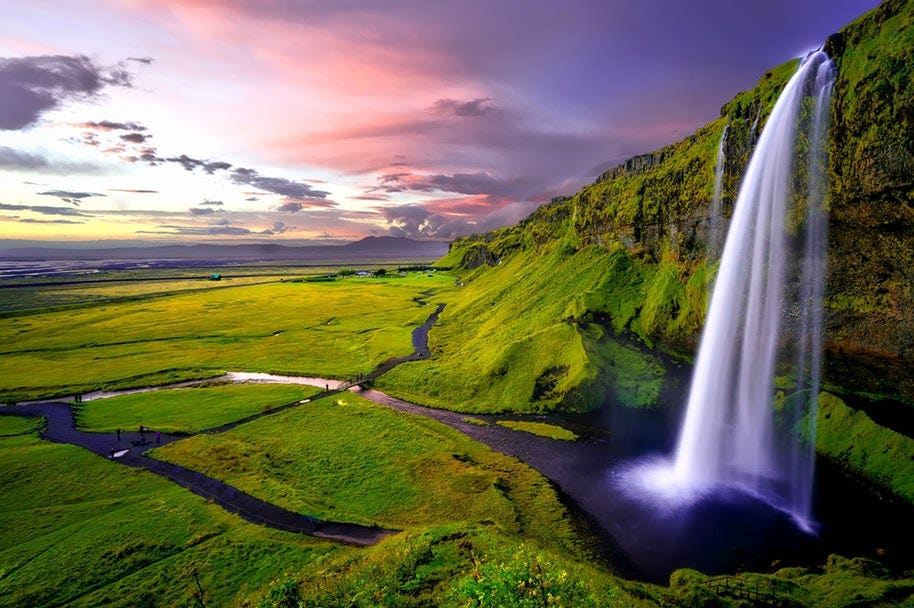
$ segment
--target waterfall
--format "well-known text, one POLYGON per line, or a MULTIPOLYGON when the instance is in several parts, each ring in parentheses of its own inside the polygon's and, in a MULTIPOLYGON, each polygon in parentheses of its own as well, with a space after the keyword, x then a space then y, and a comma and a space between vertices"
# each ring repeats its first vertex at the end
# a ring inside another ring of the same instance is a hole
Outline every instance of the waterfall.
POLYGON ((820 385, 821 357, 823 350, 823 303, 827 254, 827 218, 824 208, 826 189, 827 152, 825 135, 829 126, 834 70, 831 62, 822 62, 818 68, 814 88, 817 93, 809 142, 808 177, 808 199, 805 216, 806 225, 803 258, 799 287, 800 319, 796 350, 797 398, 787 415, 799 440, 789 443, 789 469, 792 473, 790 503, 790 511, 810 519, 811 492, 814 473, 816 420, 820 385))
POLYGON ((757 131, 757 129, 761 114, 761 104, 759 104, 755 117, 751 126, 748 140, 750 146, 754 144, 757 131))
POLYGON ((759 138, 742 183, 727 236, 694 369, 691 388, 669 482, 681 487, 697 490, 719 486, 738 486, 791 513, 803 525, 809 526, 814 436, 815 412, 821 346, 825 232, 823 205, 824 190, 824 142, 835 68, 824 52, 817 51, 804 59, 779 98, 759 138), (778 350, 785 340, 782 331, 795 325, 800 356, 799 381, 810 397, 793 412, 795 428, 785 431, 790 440, 776 434, 773 401, 778 350), (795 255, 796 241, 805 242, 805 255, 795 255), (807 206, 805 216, 793 208, 794 204, 807 206), (799 320, 788 318, 797 308, 801 311, 799 320), (808 146, 797 145, 799 138, 808 138, 808 146), (795 234, 797 222, 806 238, 795 234), (807 425, 798 435, 796 426, 807 425))
POLYGON ((723 214, 722 203, 723 181, 726 156, 726 143, 730 125, 728 124, 723 130, 719 144, 715 169, 715 178, 713 194, 709 217, 708 254, 709 260, 718 257, 720 253, 720 248, 723 241, 723 214))

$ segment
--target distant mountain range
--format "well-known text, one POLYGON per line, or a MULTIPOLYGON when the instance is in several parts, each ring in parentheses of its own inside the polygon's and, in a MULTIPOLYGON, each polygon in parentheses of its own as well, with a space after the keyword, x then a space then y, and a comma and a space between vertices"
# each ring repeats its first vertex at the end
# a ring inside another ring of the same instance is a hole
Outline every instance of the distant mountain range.
POLYGON ((393 259, 435 260, 447 253, 450 243, 437 241, 418 241, 401 237, 369 237, 342 245, 291 246, 271 243, 231 245, 205 244, 189 245, 137 246, 85 249, 67 249, 52 247, 19 247, 0 249, 0 260, 96 260, 133 259, 150 260, 185 259, 270 261, 275 260, 299 261, 393 259))

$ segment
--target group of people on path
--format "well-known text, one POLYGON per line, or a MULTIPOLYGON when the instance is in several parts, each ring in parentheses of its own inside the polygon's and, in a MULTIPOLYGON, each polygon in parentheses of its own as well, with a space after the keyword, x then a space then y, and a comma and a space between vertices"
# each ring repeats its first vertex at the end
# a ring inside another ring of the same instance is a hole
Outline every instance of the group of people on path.
MULTIPOLYGON (((130 445, 135 446, 141 446, 150 445, 150 440, 145 436, 149 433, 152 433, 152 429, 141 424, 140 424, 138 428, 140 439, 130 441, 130 445)), ((161 444, 161 432, 157 430, 154 434, 154 440, 156 444, 161 444)), ((120 443, 123 430, 119 427, 115 431, 117 441, 120 443)), ((113 458, 116 451, 113 447, 108 454, 109 458, 113 458)))
MULTIPOLYGON (((146 433, 151 433, 153 430, 140 424, 138 430, 140 436, 140 440, 131 442, 132 445, 146 445, 150 442, 146 437, 146 433)), ((154 437, 156 444, 161 443, 161 432, 156 430, 154 437)), ((116 432, 118 440, 120 440, 121 429, 119 427, 116 432)))

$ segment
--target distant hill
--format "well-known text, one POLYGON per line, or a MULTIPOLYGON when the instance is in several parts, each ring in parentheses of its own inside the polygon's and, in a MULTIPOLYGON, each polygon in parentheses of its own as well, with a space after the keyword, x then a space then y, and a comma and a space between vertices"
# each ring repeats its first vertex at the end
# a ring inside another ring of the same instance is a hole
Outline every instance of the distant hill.
POLYGON ((449 243, 437 241, 418 241, 400 237, 367 237, 361 240, 341 245, 290 246, 272 243, 235 245, 201 244, 194 245, 136 246, 87 249, 68 249, 45 247, 21 247, 0 249, 0 260, 97 260, 130 259, 158 260, 171 259, 201 260, 296 261, 320 261, 324 260, 353 261, 373 259, 437 260, 448 252, 449 243))

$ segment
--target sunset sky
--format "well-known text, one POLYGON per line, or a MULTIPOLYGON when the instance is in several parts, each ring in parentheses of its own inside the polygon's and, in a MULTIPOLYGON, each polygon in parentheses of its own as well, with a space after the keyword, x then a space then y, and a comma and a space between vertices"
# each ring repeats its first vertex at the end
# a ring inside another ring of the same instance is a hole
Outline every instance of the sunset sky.
POLYGON ((823 44, 825 37, 879 3, 875 0, 690 0, 549 0, 392 0, 5 0, 0 7, 0 240, 86 241, 106 239, 167 242, 343 241, 375 234, 444 239, 514 223, 551 197, 571 193, 626 157, 672 143, 718 115, 721 104, 752 85, 768 69, 823 44))

